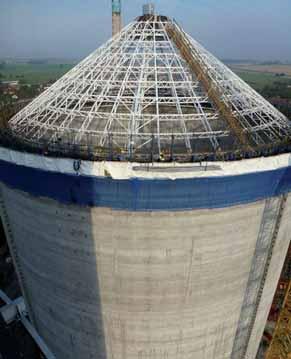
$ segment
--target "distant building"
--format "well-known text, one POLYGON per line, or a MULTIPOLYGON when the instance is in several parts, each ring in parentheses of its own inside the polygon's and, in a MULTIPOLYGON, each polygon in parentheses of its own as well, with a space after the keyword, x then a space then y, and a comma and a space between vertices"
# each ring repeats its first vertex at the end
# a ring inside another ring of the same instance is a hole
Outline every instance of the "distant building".
POLYGON ((273 98, 269 98, 269 100, 273 105, 277 107, 278 106, 291 106, 291 99, 276 97, 271 97, 273 98))
POLYGON ((12 90, 18 90, 19 88, 19 81, 1 81, 0 85, 3 89, 12 90))

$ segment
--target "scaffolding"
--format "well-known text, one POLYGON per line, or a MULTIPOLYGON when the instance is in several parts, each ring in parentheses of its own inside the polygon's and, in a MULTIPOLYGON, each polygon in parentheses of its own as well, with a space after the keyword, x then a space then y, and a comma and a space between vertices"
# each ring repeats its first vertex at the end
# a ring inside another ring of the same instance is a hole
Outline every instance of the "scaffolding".
POLYGON ((287 359, 291 358, 291 281, 290 281, 286 294, 282 310, 280 314, 278 322, 275 331, 274 336, 271 342, 270 347, 266 355, 266 359, 287 359))
POLYGON ((273 305, 276 308, 280 308, 280 311, 277 320, 274 332, 272 336, 268 350, 266 354, 266 359, 291 359, 291 244, 290 244, 281 276, 276 293, 274 298, 273 305))
MULTIPOLYGON (((288 252, 283 271, 281 277, 282 281, 280 282, 279 287, 283 284, 286 288, 283 303, 281 309, 276 325, 275 330, 266 355, 266 359, 291 359, 291 244, 290 244, 288 252)), ((280 300, 275 294, 275 299, 276 301, 280 300)), ((283 289, 279 288, 280 292, 283 289)))

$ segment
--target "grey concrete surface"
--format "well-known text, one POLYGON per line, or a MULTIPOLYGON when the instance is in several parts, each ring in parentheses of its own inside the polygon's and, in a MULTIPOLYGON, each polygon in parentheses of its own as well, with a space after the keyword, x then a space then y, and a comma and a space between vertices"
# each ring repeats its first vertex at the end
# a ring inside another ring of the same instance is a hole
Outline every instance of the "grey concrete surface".
POLYGON ((284 211, 286 200, 285 195, 277 198, 271 198, 266 201, 263 215, 253 258, 247 286, 245 293, 238 326, 235 339, 231 359, 245 359, 248 346, 255 326, 257 313, 261 302, 263 289, 265 284, 271 258, 273 254, 273 248, 278 238, 278 229, 281 224, 282 214, 284 211))
MULTIPOLYGON (((7 211, 33 310, 37 328, 58 359, 80 358, 113 359, 230 359, 232 350, 265 208, 264 200, 253 204, 216 210, 199 210, 183 212, 167 212, 139 213, 97 208, 92 209, 61 205, 51 200, 38 198, 10 189, 2 185, 7 211)), ((291 207, 289 199, 263 295, 250 342, 248 358, 255 359, 255 353, 269 308, 283 260, 291 224, 287 220, 291 207)))
POLYGON ((255 358, 259 348, 260 340, 261 340, 267 319, 272 303, 274 294, 277 286, 288 249, 291 237, 291 197, 289 194, 284 210, 277 239, 274 246, 272 255, 266 280, 262 294, 262 297, 258 309, 254 326, 246 354, 246 359, 251 359, 255 358))

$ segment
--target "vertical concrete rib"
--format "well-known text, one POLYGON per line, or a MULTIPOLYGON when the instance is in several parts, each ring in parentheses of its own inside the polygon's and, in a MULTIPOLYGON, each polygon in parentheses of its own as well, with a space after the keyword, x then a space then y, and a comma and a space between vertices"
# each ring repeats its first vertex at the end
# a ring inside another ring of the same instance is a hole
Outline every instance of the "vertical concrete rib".
POLYGON ((265 207, 259 233, 251 268, 241 312, 231 357, 233 359, 245 359, 256 318, 269 268, 270 263, 272 256, 274 247, 277 239, 281 221, 288 195, 284 195, 279 198, 271 198, 266 201, 265 207))
POLYGON ((280 220, 280 228, 277 235, 277 239, 274 246, 272 255, 262 294, 255 321, 249 341, 247 351, 245 357, 247 359, 255 358, 257 353, 269 312, 271 308, 273 296, 277 286, 283 265, 288 249, 290 241, 290 219, 291 213, 290 209, 291 197, 289 194, 284 211, 280 220))

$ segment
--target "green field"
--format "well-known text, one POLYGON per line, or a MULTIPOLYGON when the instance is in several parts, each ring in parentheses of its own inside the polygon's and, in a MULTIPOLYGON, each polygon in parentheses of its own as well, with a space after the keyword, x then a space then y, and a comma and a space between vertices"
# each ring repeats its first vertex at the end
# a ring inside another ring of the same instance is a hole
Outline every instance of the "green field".
POLYGON ((55 81, 72 68, 73 64, 4 64, 6 65, 1 64, 0 67, 1 81, 10 80, 17 80, 21 83, 33 84, 40 84, 45 83, 51 81, 55 81))
POLYGON ((267 86, 273 86, 277 84, 287 85, 291 85, 291 77, 279 77, 274 74, 266 72, 267 73, 261 72, 249 71, 245 70, 241 70, 233 69, 234 72, 245 81, 254 88, 258 91, 264 90, 263 89, 267 86))
MULTIPOLYGON (((49 82, 53 82, 62 76, 74 66, 73 64, 0 64, 0 80, 17 80, 24 84, 38 85, 49 82)), ((245 81, 255 89, 261 93, 265 94, 266 90, 271 89, 275 91, 282 92, 283 97, 291 98, 291 87, 291 77, 288 72, 284 77, 276 76, 276 73, 269 72, 274 68, 271 67, 254 67, 243 65, 241 66, 233 66, 232 69, 245 81)))

